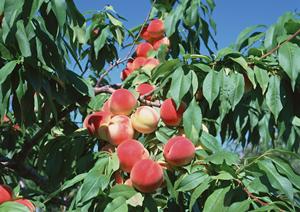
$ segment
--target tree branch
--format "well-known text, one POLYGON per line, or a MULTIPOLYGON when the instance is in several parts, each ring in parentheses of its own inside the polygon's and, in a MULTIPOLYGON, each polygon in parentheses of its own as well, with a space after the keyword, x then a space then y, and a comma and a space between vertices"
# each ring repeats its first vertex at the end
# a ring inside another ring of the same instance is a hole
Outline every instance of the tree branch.
POLYGON ((284 41, 278 45, 276 47, 272 49, 268 52, 260 57, 260 59, 263 59, 267 57, 276 51, 282 46, 286 43, 293 39, 294 38, 299 34, 300 34, 300 29, 298 30, 293 34, 290 36, 284 41))

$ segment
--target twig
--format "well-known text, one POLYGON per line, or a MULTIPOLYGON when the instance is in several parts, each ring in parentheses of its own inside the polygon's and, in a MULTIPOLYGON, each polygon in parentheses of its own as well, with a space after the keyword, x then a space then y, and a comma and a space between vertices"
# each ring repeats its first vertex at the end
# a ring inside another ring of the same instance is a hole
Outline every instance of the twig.
POLYGON ((243 183, 239 179, 235 179, 236 181, 242 188, 248 196, 249 197, 256 202, 263 206, 265 206, 269 205, 269 204, 261 200, 247 189, 243 183))
POLYGON ((153 102, 148 100, 142 99, 140 96, 138 100, 142 103, 148 105, 148 106, 159 107, 161 106, 161 102, 158 100, 157 100, 153 102))
POLYGON ((134 49, 137 42, 144 27, 148 21, 150 17, 153 7, 156 2, 156 0, 154 0, 150 10, 139 31, 133 42, 133 44, 130 49, 128 53, 123 59, 119 59, 110 65, 108 69, 101 75, 97 81, 96 86, 96 87, 100 87, 103 79, 112 69, 120 64, 121 64, 130 59, 131 59, 131 56, 132 52, 134 49))
POLYGON ((286 43, 293 39, 294 38, 299 34, 300 34, 300 29, 298 30, 293 34, 290 36, 284 41, 278 45, 276 47, 272 49, 268 52, 260 57, 260 59, 263 59, 267 57, 276 51, 282 46, 286 43))

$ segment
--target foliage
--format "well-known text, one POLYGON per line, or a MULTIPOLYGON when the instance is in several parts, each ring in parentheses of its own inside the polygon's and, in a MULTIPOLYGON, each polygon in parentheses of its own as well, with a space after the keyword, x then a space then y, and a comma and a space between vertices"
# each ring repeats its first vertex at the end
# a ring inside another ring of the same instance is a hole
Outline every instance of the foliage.
MULTIPOLYGON (((160 61, 160 65, 151 71, 136 71, 122 83, 123 87, 133 91, 142 82, 150 82, 157 87, 153 95, 158 101, 171 97, 178 104, 183 101, 188 105, 183 117, 182 127, 187 137, 197 146, 201 146, 191 164, 183 167, 164 171, 165 185, 153 194, 143 194, 129 186, 115 183, 114 174, 120 167, 116 153, 109 153, 99 150, 106 144, 102 141, 91 137, 81 124, 85 116, 91 112, 99 110, 109 96, 109 88, 114 88, 106 74, 122 61, 116 49, 134 45, 142 26, 129 30, 124 27, 124 19, 110 6, 87 17, 81 14, 72 0, 0 0, 0 14, 4 15, 0 32, 0 115, 2 121, 5 114, 11 120, 0 124, 0 181, 16 189, 19 194, 33 200, 36 206, 51 211, 65 210, 74 211, 218 211, 298 211, 300 207, 299 145, 300 141, 300 50, 300 20, 297 14, 287 13, 280 17, 276 23, 269 27, 261 25, 250 27, 241 32, 234 46, 214 52, 217 44, 213 36, 217 29, 211 15, 216 5, 213 0, 152 1, 153 5, 149 18, 163 18, 171 44, 169 54, 162 47, 155 55, 160 61), (209 133, 202 130, 202 123, 208 127, 209 133), (100 86, 96 86, 98 78, 102 79, 100 86)), ((148 135, 142 135, 138 138, 157 159, 162 159, 161 149, 168 139, 179 132, 181 128, 167 127, 161 122, 156 132, 148 135)), ((7 203, 0 206, 8 211, 20 206, 7 203)))

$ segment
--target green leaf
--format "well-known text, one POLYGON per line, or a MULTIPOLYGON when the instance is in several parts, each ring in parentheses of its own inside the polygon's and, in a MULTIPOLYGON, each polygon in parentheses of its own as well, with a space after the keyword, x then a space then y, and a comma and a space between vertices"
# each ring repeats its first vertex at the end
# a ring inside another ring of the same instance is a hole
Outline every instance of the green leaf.
POLYGON ((127 185, 119 184, 121 185, 117 185, 113 186, 111 190, 110 189, 109 197, 113 198, 114 199, 121 196, 125 198, 126 199, 128 199, 135 195, 137 193, 134 189, 133 187, 127 185))
POLYGON ((263 95, 266 91, 268 86, 269 80, 268 72, 266 70, 262 69, 257 66, 255 66, 254 69, 255 76, 262 90, 263 95))
POLYGON ((251 203, 251 201, 247 199, 247 200, 242 201, 240 202, 236 202, 230 205, 230 207, 225 211, 232 212, 244 212, 248 211, 249 207, 251 203))
POLYGON ((132 206, 134 207, 141 206, 143 205, 144 197, 141 193, 136 193, 136 194, 132 196, 132 197, 127 200, 126 201, 127 204, 132 206))
POLYGON ((176 70, 178 66, 182 65, 181 64, 179 59, 174 59, 172 60, 167 60, 169 61, 162 63, 164 64, 159 65, 157 69, 156 68, 153 74, 152 73, 152 78, 154 81, 158 79, 161 76, 167 77, 169 74, 174 72, 174 70, 176 70))
POLYGON ((190 191, 198 186, 208 178, 210 177, 205 173, 201 172, 194 172, 196 173, 189 174, 182 178, 182 179, 179 184, 175 189, 178 191, 180 191, 185 192, 190 191))
POLYGON ((235 107, 240 101, 243 96, 244 92, 245 85, 243 75, 238 73, 234 73, 230 75, 230 77, 234 86, 234 90, 232 92, 230 96, 230 101, 232 105, 232 111, 235 107))
POLYGON ((284 194, 289 198, 289 200, 293 202, 294 197, 293 191, 293 187, 289 180, 278 173, 274 165, 271 160, 262 160, 257 162, 259 168, 265 172, 272 186, 277 189, 284 194))
POLYGON ((182 67, 178 67, 172 75, 172 80, 169 92, 168 93, 167 97, 172 97, 178 107, 181 103, 182 99, 187 92, 189 91, 191 84, 191 75, 184 75, 184 71, 183 71, 182 67))
POLYGON ((276 46, 277 44, 276 38, 278 31, 278 29, 277 25, 272 25, 266 32, 264 43, 264 47, 268 50, 269 50, 276 46))
POLYGON ((228 165, 238 164, 239 158, 237 154, 232 152, 224 151, 225 150, 214 153, 206 158, 205 159, 206 162, 210 162, 219 165, 223 164, 224 162, 228 165))
POLYGON ((219 95, 220 85, 220 78, 219 73, 212 70, 212 71, 209 72, 205 78, 203 84, 203 94, 205 98, 208 102, 209 103, 209 107, 211 108, 214 101, 217 97, 219 95))
POLYGON ((94 49, 96 56, 97 59, 98 57, 99 51, 103 48, 105 44, 110 32, 109 31, 109 26, 107 26, 103 29, 102 30, 100 36, 98 36, 94 42, 94 49))
POLYGON ((27 57, 31 56, 31 52, 29 40, 26 33, 23 20, 19 20, 16 25, 17 25, 16 40, 17 38, 18 45, 21 52, 22 56, 27 57))
POLYGON ((201 146, 205 148, 204 149, 208 150, 214 153, 219 151, 222 150, 222 146, 221 145, 216 138, 208 133, 207 133, 203 131, 202 132, 200 139, 201 146))
POLYGON ((181 18, 182 18, 184 9, 186 8, 187 1, 182 1, 184 2, 180 2, 176 8, 177 9, 173 9, 167 16, 164 21, 164 24, 166 28, 166 33, 167 37, 169 37, 175 32, 176 28, 177 25, 181 18))
POLYGON ((196 144, 199 138, 200 131, 202 127, 202 115, 201 110, 195 99, 193 98, 183 115, 183 120, 184 130, 186 134, 187 137, 195 144, 196 144))
POLYGON ((0 84, 2 84, 12 72, 17 64, 17 61, 11 61, 7 63, 0 69, 0 84))
POLYGON ((80 93, 83 95, 87 95, 91 97, 95 96, 94 95, 94 90, 91 84, 85 79, 75 73, 71 71, 66 71, 65 73, 68 79, 70 84, 80 93))
POLYGON ((6 201, 8 202, 5 202, 1 204, 0 205, 0 211, 7 212, 30 212, 29 208, 22 204, 11 201, 6 201))
POLYGON ((65 0, 53 0, 55 1, 51 1, 53 10, 54 10, 55 15, 57 19, 58 23, 60 27, 63 27, 66 21, 66 17, 67 7, 65 0))
POLYGON ((279 63, 280 65, 287 74, 291 80, 291 82, 293 90, 295 89, 295 84, 300 72, 300 50, 298 45, 290 43, 287 43, 285 44, 279 48, 278 55, 279 63))
POLYGON ((278 158, 271 158, 272 161, 275 165, 279 172, 280 173, 288 177, 288 178, 292 184, 293 184, 300 189, 300 176, 296 174, 289 164, 278 158))
POLYGON ((230 190, 230 186, 229 186, 225 188, 221 188, 214 191, 207 199, 204 206, 203 212, 224 211, 225 211, 226 207, 225 206, 225 197, 226 193, 230 190))
POLYGON ((195 203, 197 200, 205 190, 207 190, 210 186, 211 179, 210 178, 206 178, 192 193, 191 195, 189 207, 189 210, 192 211, 192 208, 195 203))
POLYGON ((123 26, 122 22, 121 22, 112 15, 110 13, 106 13, 106 14, 113 25, 120 27, 124 27, 123 26))
POLYGON ((278 76, 276 76, 272 75, 269 79, 269 87, 266 94, 266 103, 270 110, 273 114, 275 118, 276 121, 277 119, 279 114, 283 107, 280 96, 280 80, 278 76))
POLYGON ((114 200, 107 205, 104 211, 105 212, 126 212, 128 211, 128 207, 126 203, 126 199, 125 198, 120 196, 120 197, 115 198, 114 200))
POLYGON ((255 26, 248 27, 241 32, 238 37, 236 43, 236 48, 239 52, 244 46, 245 48, 245 42, 249 39, 251 35, 248 35, 255 30, 264 26, 265 25, 253 25, 255 26))

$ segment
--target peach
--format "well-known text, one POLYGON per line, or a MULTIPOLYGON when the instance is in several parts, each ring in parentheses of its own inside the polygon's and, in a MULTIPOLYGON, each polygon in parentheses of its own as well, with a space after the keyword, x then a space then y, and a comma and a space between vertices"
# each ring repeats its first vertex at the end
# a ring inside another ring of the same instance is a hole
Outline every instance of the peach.
POLYGON ((107 100, 103 105, 101 109, 101 111, 105 112, 110 113, 110 99, 107 99, 107 100))
POLYGON ((162 103, 160 110, 160 116, 163 122, 168 126, 178 126, 181 122, 183 114, 185 110, 186 106, 183 102, 181 103, 178 109, 176 109, 176 105, 173 99, 169 98, 162 103))
POLYGON ((152 20, 149 24, 147 28, 147 32, 148 32, 151 38, 155 39, 159 39, 163 37, 165 30, 163 21, 159 19, 154 19, 156 20, 152 20))
POLYGON ((129 90, 125 89, 117 89, 119 90, 114 91, 110 98, 110 110, 112 114, 117 115, 129 115, 135 107, 137 103, 137 101, 135 97, 129 90))
POLYGON ((127 69, 127 68, 123 70, 120 75, 121 80, 123 81, 134 71, 129 69, 127 69))
POLYGON ((147 60, 145 57, 136 57, 133 61, 132 66, 133 70, 135 70, 139 69, 144 66, 147 60))
POLYGON ((114 173, 114 177, 116 184, 123 184, 124 182, 124 180, 121 174, 121 171, 119 170, 114 173))
POLYGON ((10 187, 6 185, 0 185, 0 204, 4 202, 12 200, 13 196, 12 198, 12 191, 10 187))
POLYGON ((152 70, 154 68, 160 64, 159 60, 158 60, 154 58, 151 58, 147 59, 145 63, 143 68, 152 70))
POLYGON ((129 173, 136 162, 140 161, 140 160, 149 158, 149 153, 139 141, 132 139, 128 139, 121 143, 117 148, 117 154, 119 159, 120 165, 121 170, 122 170, 129 173))
POLYGON ((130 174, 130 178, 134 187, 141 192, 146 193, 151 193, 153 192, 160 187, 163 182, 164 178, 163 177, 163 171, 160 165, 154 161, 150 159, 145 159, 138 161, 133 167, 130 174))
POLYGON ((168 38, 169 37, 165 37, 159 40, 155 41, 154 40, 153 46, 154 50, 158 50, 162 44, 163 45, 164 45, 168 47, 170 46, 170 42, 168 38))
POLYGON ((126 180, 124 184, 129 186, 133 186, 132 183, 131 179, 130 178, 126 180))
MULTIPOLYGON (((147 83, 143 83, 139 85, 136 89, 136 90, 140 95, 141 96, 142 96, 151 92, 155 90, 155 86, 152 85, 147 83)), ((151 95, 149 95, 144 99, 148 100, 151 100, 151 95)))
POLYGON ((109 122, 111 117, 110 113, 102 111, 98 112, 95 112, 91 114, 86 117, 83 123, 83 125, 88 131, 90 135, 97 137, 104 140, 107 140, 106 134, 107 130, 107 125, 109 122))
POLYGON ((143 27, 140 34, 141 38, 149 42, 151 42, 153 40, 150 35, 148 31, 147 32, 148 25, 147 25, 143 27))
POLYGON ((139 132, 144 134, 148 134, 153 132, 156 130, 159 120, 159 115, 152 107, 148 106, 142 106, 138 108, 137 109, 135 113, 131 115, 131 119, 132 123, 134 129, 139 132))
POLYGON ((107 132, 108 141, 113 145, 117 146, 127 139, 132 139, 134 136, 134 131, 130 118, 124 115, 115 115, 110 121, 108 125, 108 134, 107 132))
POLYGON ((35 211, 35 207, 32 202, 27 199, 22 198, 20 199, 14 200, 14 202, 16 202, 25 206, 29 209, 30 212, 34 212, 35 211))
POLYGON ((149 52, 153 51, 153 47, 150 43, 144 42, 146 43, 141 43, 137 46, 136 51, 137 57, 147 57, 149 52))
POLYGON ((175 166, 182 166, 187 164, 191 162, 193 159, 195 155, 195 147, 193 143, 188 139, 182 136, 176 136, 170 139, 169 139, 167 143, 164 147, 163 153, 164 157, 169 164, 175 166))

